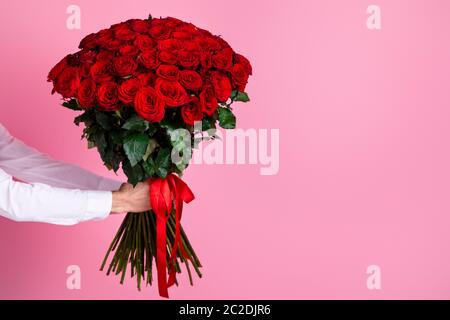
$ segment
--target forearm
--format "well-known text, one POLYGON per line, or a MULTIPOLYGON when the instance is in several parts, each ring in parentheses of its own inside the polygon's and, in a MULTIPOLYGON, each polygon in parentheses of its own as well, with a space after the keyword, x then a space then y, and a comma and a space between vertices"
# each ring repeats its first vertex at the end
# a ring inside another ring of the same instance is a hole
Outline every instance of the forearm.
POLYGON ((117 190, 120 186, 120 182, 104 178, 96 175, 78 166, 65 163, 55 160, 31 147, 27 146, 21 141, 10 136, 0 145, 0 166, 11 175, 16 177, 23 181, 47 184, 55 187, 66 188, 74 188, 84 190, 117 190))
POLYGON ((52 187, 41 183, 29 184, 14 181, 10 178, 0 180, 0 214, 10 219, 17 221, 25 221, 42 222, 65 225, 70 225, 85 221, 92 220, 102 219, 108 216, 112 208, 112 193, 108 191, 85 191, 77 189, 72 190, 52 187))

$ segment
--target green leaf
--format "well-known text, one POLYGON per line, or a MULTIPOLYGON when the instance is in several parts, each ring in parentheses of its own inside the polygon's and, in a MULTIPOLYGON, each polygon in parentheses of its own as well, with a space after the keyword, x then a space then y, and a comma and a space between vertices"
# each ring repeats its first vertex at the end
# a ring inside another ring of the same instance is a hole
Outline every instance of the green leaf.
POLYGON ((141 132, 143 132, 149 129, 150 125, 150 123, 136 115, 134 115, 128 119, 122 127, 123 129, 141 132))
POLYGON ((136 133, 126 137, 123 145, 125 153, 129 159, 130 163, 133 167, 141 160, 142 160, 147 148, 149 141, 149 137, 145 134, 136 133))
POLYGON ((143 160, 146 161, 150 156, 158 145, 156 139, 150 139, 148 144, 147 147, 146 151, 143 157, 143 160))
POLYGON ((236 126, 236 118, 230 109, 224 108, 218 108, 219 118, 219 123, 222 128, 227 129, 234 129, 236 126))
POLYGON ((86 111, 74 118, 74 122, 78 127, 81 122, 92 122, 93 116, 92 112, 91 112, 88 110, 86 111))
POLYGON ((94 143, 98 150, 102 158, 103 158, 104 155, 103 155, 106 151, 108 145, 107 144, 106 138, 105 136, 105 132, 101 130, 95 130, 90 136, 90 140, 94 143))
POLYGON ((102 128, 106 130, 110 130, 112 126, 111 123, 111 119, 109 115, 103 112, 97 110, 95 113, 95 117, 97 122, 102 128))
POLYGON ((210 129, 216 129, 215 120, 209 117, 204 117, 202 120, 202 131, 206 131, 210 129))
POLYGON ((78 103, 76 99, 72 99, 70 100, 65 102, 61 105, 69 109, 77 111, 83 110, 82 109, 78 103))
POLYGON ((232 101, 248 102, 251 100, 246 92, 233 91, 230 97, 232 101))
POLYGON ((142 168, 139 166, 132 166, 130 162, 128 161, 123 161, 122 166, 123 171, 124 173, 127 177, 128 178, 128 182, 134 186, 139 182, 141 181, 143 175, 142 168))
POLYGON ((155 163, 152 158, 148 158, 148 160, 143 162, 142 166, 147 176, 147 177, 151 177, 155 175, 155 163))
POLYGON ((157 157, 155 161, 155 168, 156 173, 159 177, 164 178, 167 176, 170 165, 171 160, 170 162, 171 150, 168 148, 161 148, 158 153, 157 157))

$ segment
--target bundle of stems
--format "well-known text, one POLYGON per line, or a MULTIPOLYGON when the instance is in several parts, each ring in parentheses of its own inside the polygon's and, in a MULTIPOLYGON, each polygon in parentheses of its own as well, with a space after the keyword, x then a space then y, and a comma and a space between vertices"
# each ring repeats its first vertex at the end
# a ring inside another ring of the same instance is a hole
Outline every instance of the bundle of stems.
MULTIPOLYGON (((136 276, 138 290, 141 290, 141 283, 143 282, 147 285, 152 284, 152 268, 154 259, 156 259, 156 216, 152 210, 141 213, 128 213, 125 218, 109 247, 101 266, 100 271, 104 270, 108 260, 109 255, 114 251, 114 255, 107 270, 107 275, 114 273, 120 276, 120 283, 123 284, 126 276, 128 265, 130 265, 130 270, 131 278, 136 276)), ((190 243, 182 227, 180 225, 182 245, 189 259, 186 259, 178 248, 174 267, 177 273, 181 273, 181 263, 185 264, 188 273, 190 284, 193 285, 192 272, 189 264, 189 260, 199 278, 202 276, 200 270, 201 264, 190 243)), ((169 260, 174 242, 175 234, 175 214, 173 210, 166 225, 167 234, 166 249, 167 264, 169 267, 169 260)))

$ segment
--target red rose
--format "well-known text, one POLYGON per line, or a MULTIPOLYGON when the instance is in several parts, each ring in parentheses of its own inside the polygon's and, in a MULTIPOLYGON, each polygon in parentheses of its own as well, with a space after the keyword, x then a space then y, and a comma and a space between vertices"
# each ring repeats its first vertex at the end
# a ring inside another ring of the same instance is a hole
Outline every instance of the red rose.
POLYGON ((139 50, 144 51, 153 49, 155 46, 155 42, 153 39, 146 35, 138 35, 135 40, 134 43, 137 48, 139 48, 139 50))
POLYGON ((132 78, 125 81, 119 86, 118 93, 119 99, 126 105, 131 105, 134 101, 137 91, 141 88, 141 84, 140 80, 136 78, 132 78))
POLYGON ((137 78, 141 84, 141 86, 152 86, 153 88, 156 79, 156 75, 155 74, 150 72, 151 73, 142 73, 137 76, 137 78))
POLYGON ((183 106, 181 110, 181 115, 184 122, 189 125, 194 125, 195 121, 199 121, 203 118, 203 114, 201 105, 198 98, 196 97, 191 97, 190 102, 186 105, 183 106))
POLYGON ((96 51, 83 49, 84 50, 79 51, 78 54, 79 62, 82 63, 91 63, 91 64, 95 61, 97 53, 95 52, 96 51))
POLYGON ((160 78, 156 79, 155 87, 156 91, 162 96, 164 100, 166 105, 170 107, 177 107, 187 103, 189 101, 189 97, 187 93, 180 83, 168 81, 160 78))
POLYGON ((63 96, 63 98, 71 98, 75 96, 77 90, 80 83, 80 79, 79 72, 78 68, 72 67, 68 67, 63 70, 61 74, 57 77, 55 85, 54 90, 63 96))
POLYGON ((134 103, 134 107, 138 115, 144 119, 150 122, 157 122, 161 121, 164 117, 165 110, 164 105, 164 101, 157 91, 151 87, 143 87, 137 92, 134 103))
POLYGON ((114 59, 114 68, 116 72, 119 76, 124 77, 132 75, 136 70, 137 68, 137 64, 133 56, 119 56, 114 59))
POLYGON ((112 39, 104 45, 104 49, 105 48, 108 50, 115 51, 119 49, 122 45, 122 41, 117 39, 112 39))
POLYGON ((159 25, 155 24, 151 26, 149 33, 153 39, 160 40, 169 38, 171 31, 168 27, 164 25, 159 25))
POLYGON ((245 89, 249 76, 249 75, 246 70, 246 69, 243 65, 238 63, 233 66, 231 72, 233 83, 237 86, 239 91, 245 91, 245 89))
POLYGON ((228 99, 231 95, 232 91, 232 87, 229 78, 225 74, 218 72, 213 72, 211 76, 211 80, 216 96, 219 101, 224 102, 228 100, 228 99))
POLYGON ((177 56, 176 53, 169 51, 163 51, 159 52, 159 60, 162 62, 169 64, 176 64, 177 60, 177 56))
POLYGON ((108 61, 113 59, 114 55, 115 54, 111 51, 103 50, 97 54, 96 60, 98 61, 102 60, 106 60, 108 61))
POLYGON ((50 71, 48 75, 48 81, 55 81, 60 74, 61 74, 64 69, 68 67, 68 56, 66 56, 53 67, 50 71))
POLYGON ((245 57, 239 54, 235 54, 234 56, 234 60, 235 64, 241 64, 244 68, 246 72, 250 75, 252 75, 252 67, 248 59, 245 57))
POLYGON ((202 54, 201 52, 200 60, 201 66, 206 70, 208 70, 212 68, 212 54, 208 52, 209 53, 204 52, 202 54))
POLYGON ((149 50, 144 52, 139 56, 139 60, 143 66, 149 69, 156 69, 160 64, 160 60, 159 62, 157 52, 154 48, 153 50, 149 50))
POLYGON ((201 49, 203 51, 216 51, 220 50, 220 46, 218 42, 214 39, 210 37, 205 37, 201 36, 203 37, 198 37, 194 40, 201 49))
POLYGON ((232 67, 232 63, 233 53, 231 49, 224 49, 213 55, 212 59, 212 63, 215 68, 222 70, 228 70, 232 67))
POLYGON ((97 44, 97 35, 93 33, 91 33, 83 38, 80 42, 79 47, 81 49, 90 49, 94 48, 97 44))
POLYGON ((156 75, 164 79, 171 81, 177 81, 179 77, 179 70, 176 66, 172 65, 160 65, 156 72, 156 75))
POLYGON ((182 70, 179 75, 179 82, 187 89, 193 91, 197 91, 201 89, 202 88, 203 82, 201 76, 196 72, 192 70, 182 70))
POLYGON ((164 40, 160 40, 158 43, 158 46, 157 46, 160 51, 171 51, 171 52, 179 50, 183 47, 183 42, 177 39, 168 39, 164 40))
POLYGON ((184 50, 180 50, 182 51, 179 51, 177 56, 178 60, 178 63, 182 66, 186 68, 190 68, 195 69, 198 65, 200 62, 200 57, 198 53, 193 51, 184 50))
POLYGON ((108 45, 113 39, 113 33, 111 29, 104 29, 102 30, 101 30, 96 34, 97 38, 97 43, 102 47, 104 47, 108 45))
POLYGON ((124 56, 128 55, 129 56, 135 56, 138 54, 139 50, 136 46, 132 45, 124 45, 119 49, 119 53, 124 56))
POLYGON ((136 36, 136 33, 132 30, 130 28, 127 24, 123 23, 115 25, 112 28, 114 33, 114 37, 119 40, 125 41, 129 41, 133 40, 136 36))
POLYGON ((135 19, 130 21, 129 22, 129 23, 132 29, 137 32, 142 33, 147 33, 150 27, 150 24, 148 20, 135 19))
POLYGON ((103 110, 108 111, 114 111, 119 109, 119 106, 117 105, 118 99, 118 87, 116 83, 112 82, 106 82, 102 84, 101 84, 97 92, 97 99, 98 103, 103 110))
POLYGON ((174 31, 173 33, 172 31, 172 36, 174 39, 183 40, 191 40, 194 36, 194 35, 188 32, 184 31, 174 31))
POLYGON ((111 71, 111 65, 109 61, 105 60, 100 60, 95 63, 91 68, 90 73, 92 78, 95 82, 100 83, 112 80, 113 77, 111 71))
POLYGON ((93 107, 95 103, 97 87, 95 82, 92 79, 88 78, 81 81, 81 82, 78 88, 77 97, 78 100, 80 105, 84 108, 86 108, 93 107))
POLYGON ((205 86, 200 94, 200 103, 202 107, 202 111, 207 114, 207 115, 212 116, 217 108, 218 104, 217 98, 216 97, 214 93, 214 89, 212 85, 209 84, 205 86))

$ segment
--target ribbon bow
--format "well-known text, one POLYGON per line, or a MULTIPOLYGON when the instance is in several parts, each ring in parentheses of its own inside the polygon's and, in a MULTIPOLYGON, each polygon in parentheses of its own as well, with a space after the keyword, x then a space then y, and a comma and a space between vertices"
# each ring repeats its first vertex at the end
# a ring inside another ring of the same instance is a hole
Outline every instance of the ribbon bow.
POLYGON ((168 298, 168 288, 174 284, 176 280, 176 271, 174 266, 176 259, 177 248, 179 248, 182 255, 187 259, 189 258, 185 251, 181 241, 180 226, 181 215, 182 215, 183 202, 188 203, 194 199, 194 196, 187 184, 174 174, 170 174, 165 178, 149 178, 150 188, 150 204, 156 216, 156 262, 158 278, 158 287, 160 296, 168 298), (169 277, 167 281, 166 238, 166 225, 171 213, 175 208, 175 220, 176 224, 175 233, 175 237, 171 253, 169 259, 169 277))

